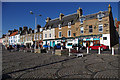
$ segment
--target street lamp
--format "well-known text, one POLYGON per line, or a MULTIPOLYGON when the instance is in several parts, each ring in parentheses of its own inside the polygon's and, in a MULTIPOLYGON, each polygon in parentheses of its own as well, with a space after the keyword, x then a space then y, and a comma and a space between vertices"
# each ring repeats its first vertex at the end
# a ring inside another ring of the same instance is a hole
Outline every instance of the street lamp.
MULTIPOLYGON (((37 20, 37 16, 42 16, 40 13, 39 15, 34 13, 31 11, 30 10, 30 14, 35 14, 35 29, 34 33, 36 33, 37 25, 36 27, 37 20)), ((36 40, 35 43, 34 49, 36 49, 36 40)), ((36 39, 36 34, 35 36, 35 41, 36 39)))

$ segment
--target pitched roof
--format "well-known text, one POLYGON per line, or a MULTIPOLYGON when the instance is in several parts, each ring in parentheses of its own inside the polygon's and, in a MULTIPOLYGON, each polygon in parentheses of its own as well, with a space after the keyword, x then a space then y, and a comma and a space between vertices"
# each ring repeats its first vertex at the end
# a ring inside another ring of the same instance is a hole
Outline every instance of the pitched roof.
POLYGON ((15 32, 14 32, 9 36, 13 36, 17 34, 19 32, 17 31, 15 32))
POLYGON ((80 18, 84 18, 85 20, 96 19, 98 14, 102 13, 103 15, 104 13, 104 17, 108 16, 108 14, 109 16, 108 11, 100 11, 100 12, 88 15, 82 16, 79 18, 79 15, 76 13, 70 15, 64 16, 63 16, 62 20, 59 20, 59 18, 54 19, 50 20, 48 23, 47 22, 45 26, 47 30, 50 25, 52 29, 53 28, 59 27, 58 26, 60 23, 62 27, 67 26, 69 21, 70 22, 71 22, 72 25, 76 23, 74 22, 78 22, 80 18))

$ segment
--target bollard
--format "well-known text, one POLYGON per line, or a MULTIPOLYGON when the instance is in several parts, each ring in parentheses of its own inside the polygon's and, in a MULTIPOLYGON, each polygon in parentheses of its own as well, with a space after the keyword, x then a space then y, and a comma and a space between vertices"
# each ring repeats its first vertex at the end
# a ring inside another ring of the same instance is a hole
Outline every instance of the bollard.
POLYGON ((77 50, 78 52, 78 48, 77 46, 77 50))
POLYGON ((114 55, 114 48, 112 46, 112 55, 114 55))
POLYGON ((48 47, 48 50, 50 50, 50 47, 48 47))
POLYGON ((89 54, 89 50, 87 46, 87 54, 89 54))
POLYGON ((98 54, 100 54, 100 48, 99 46, 98 54))
POLYGON ((69 57, 70 55, 70 47, 69 49, 69 57))
POLYGON ((61 50, 63 50, 63 47, 61 45, 61 50))

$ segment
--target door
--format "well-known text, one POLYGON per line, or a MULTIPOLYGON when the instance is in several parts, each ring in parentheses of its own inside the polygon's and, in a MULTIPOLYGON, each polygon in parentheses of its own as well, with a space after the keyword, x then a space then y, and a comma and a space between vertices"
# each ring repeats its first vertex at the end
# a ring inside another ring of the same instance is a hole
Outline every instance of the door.
POLYGON ((53 48, 55 45, 55 41, 53 41, 53 48))

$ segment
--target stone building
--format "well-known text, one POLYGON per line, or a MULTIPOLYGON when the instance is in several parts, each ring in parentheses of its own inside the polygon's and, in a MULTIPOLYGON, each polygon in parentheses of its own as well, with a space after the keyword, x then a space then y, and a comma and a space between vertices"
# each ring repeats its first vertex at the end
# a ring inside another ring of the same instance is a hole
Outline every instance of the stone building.
MULTIPOLYGON (((95 44, 103 44, 109 46, 109 48, 110 48, 116 44, 118 43, 118 37, 116 33, 116 29, 114 25, 114 22, 112 14, 112 9, 110 5, 108 7, 108 11, 100 11, 96 13, 88 15, 85 15, 83 16, 82 8, 79 8, 76 13, 68 15, 65 16, 65 15, 61 13, 59 16, 59 18, 53 19, 52 20, 48 18, 45 26, 46 30, 50 30, 55 29, 55 36, 53 33, 53 36, 54 38, 46 40, 46 42, 51 40, 57 44, 59 43, 63 43, 63 46, 67 46, 65 47, 69 48, 73 45, 71 44, 78 44, 82 45, 86 47, 86 44, 88 44, 88 46, 91 46, 95 44)), ((45 33, 44 32, 43 35, 43 39, 45 35, 45 33)), ((50 33, 49 31, 48 33, 50 33)))

